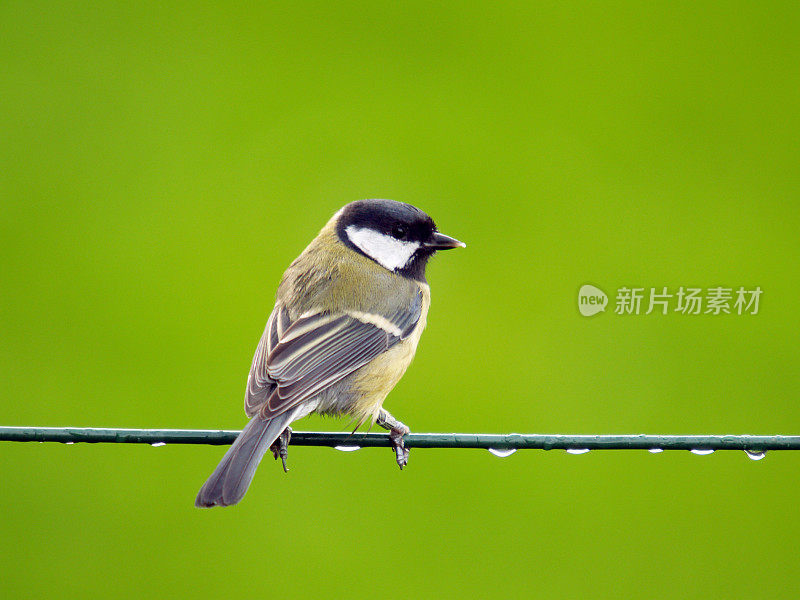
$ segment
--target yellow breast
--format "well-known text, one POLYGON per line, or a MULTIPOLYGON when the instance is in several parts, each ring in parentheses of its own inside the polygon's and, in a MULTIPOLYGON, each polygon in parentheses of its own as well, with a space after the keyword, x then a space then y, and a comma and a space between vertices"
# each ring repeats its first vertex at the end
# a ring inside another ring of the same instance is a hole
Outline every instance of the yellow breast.
POLYGON ((386 397, 401 378, 411 363, 415 354, 419 340, 427 322, 427 315, 430 303, 430 290, 427 284, 419 283, 423 298, 421 314, 417 325, 409 337, 374 359, 355 374, 350 389, 357 399, 350 409, 351 414, 357 419, 359 426, 367 421, 376 419, 386 397))

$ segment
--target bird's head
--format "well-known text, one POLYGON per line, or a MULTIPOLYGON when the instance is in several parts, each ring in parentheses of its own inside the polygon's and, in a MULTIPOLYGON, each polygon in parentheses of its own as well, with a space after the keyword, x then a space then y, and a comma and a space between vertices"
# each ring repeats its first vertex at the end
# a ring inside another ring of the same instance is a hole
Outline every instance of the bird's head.
POLYGON ((353 250, 367 257, 387 269, 404 276, 423 281, 427 260, 438 250, 466 247, 464 243, 439 232, 430 216, 412 205, 390 200, 374 199, 356 201, 345 206, 338 215, 336 232, 341 242, 353 250))

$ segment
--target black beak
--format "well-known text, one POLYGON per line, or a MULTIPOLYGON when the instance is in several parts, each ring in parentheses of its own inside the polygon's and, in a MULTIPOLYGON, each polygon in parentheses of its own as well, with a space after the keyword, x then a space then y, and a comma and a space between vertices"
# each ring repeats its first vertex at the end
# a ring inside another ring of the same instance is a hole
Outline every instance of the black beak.
POLYGON ((454 238, 438 232, 434 232, 432 239, 424 244, 425 247, 437 250, 453 249, 459 247, 466 247, 466 244, 454 238))

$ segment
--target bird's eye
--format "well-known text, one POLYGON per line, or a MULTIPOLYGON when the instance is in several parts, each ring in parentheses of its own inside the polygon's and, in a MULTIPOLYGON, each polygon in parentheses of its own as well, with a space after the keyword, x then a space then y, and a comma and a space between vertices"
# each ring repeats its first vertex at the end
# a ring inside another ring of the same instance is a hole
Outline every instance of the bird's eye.
POLYGON ((394 225, 391 231, 391 236, 399 240, 404 239, 407 235, 408 231, 405 225, 399 223, 394 225))

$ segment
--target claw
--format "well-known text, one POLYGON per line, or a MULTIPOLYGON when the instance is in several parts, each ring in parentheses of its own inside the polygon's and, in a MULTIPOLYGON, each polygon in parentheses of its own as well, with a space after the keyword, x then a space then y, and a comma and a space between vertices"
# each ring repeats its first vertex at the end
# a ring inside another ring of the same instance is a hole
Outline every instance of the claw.
POLYGON ((291 427, 287 427, 277 438, 270 448, 275 459, 281 458, 284 472, 288 472, 288 468, 286 462, 288 455, 288 447, 291 437, 292 431, 291 427))
POLYGON ((398 465, 401 470, 408 464, 409 453, 409 449, 405 448, 403 437, 410 432, 410 429, 404 425, 400 424, 400 427, 390 429, 390 439, 396 455, 396 460, 398 465))
POLYGON ((410 432, 409 428, 401 422, 396 419, 385 409, 381 409, 376 419, 376 423, 385 429, 389 430, 389 434, 393 449, 394 449, 397 463, 401 470, 408 464, 409 453, 409 449, 405 448, 403 437, 410 432))

